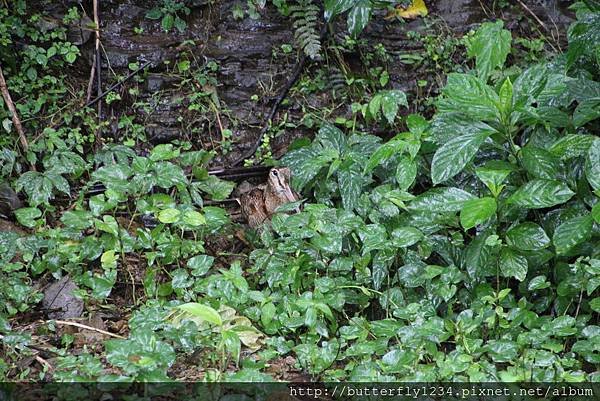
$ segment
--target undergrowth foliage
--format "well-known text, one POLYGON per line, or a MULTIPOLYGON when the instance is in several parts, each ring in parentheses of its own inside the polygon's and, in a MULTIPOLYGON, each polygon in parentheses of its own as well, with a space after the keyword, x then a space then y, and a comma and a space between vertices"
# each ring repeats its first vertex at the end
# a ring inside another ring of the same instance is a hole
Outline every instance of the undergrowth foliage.
MULTIPOLYGON (((34 354, 32 334, 18 332, 18 315, 35 307, 43 297, 32 283, 68 276, 79 286, 78 297, 106 308, 122 282, 134 287, 128 338, 105 340, 101 356, 86 349, 68 356, 73 339, 65 335, 54 345, 58 354, 52 378, 67 381, 120 380, 166 381, 179 356, 195 356, 206 380, 272 381, 266 365, 291 355, 294 366, 316 379, 366 381, 598 381, 600 358, 600 256, 599 252, 600 196, 600 46, 600 7, 592 0, 578 4, 578 19, 570 29, 568 52, 522 70, 505 66, 513 38, 500 21, 484 23, 468 40, 468 56, 475 59, 473 70, 449 74, 431 119, 413 113, 402 120, 407 128, 388 139, 323 122, 313 140, 295 143, 281 161, 292 169, 294 184, 307 200, 299 213, 287 214, 285 205, 268 226, 246 239, 255 245, 250 255, 227 264, 207 251, 211 238, 230 235, 235 228, 223 207, 207 206, 205 199, 220 200, 229 197, 234 185, 207 174, 213 152, 192 150, 188 144, 161 144, 142 156, 126 145, 113 144, 83 158, 82 144, 62 131, 48 130, 29 156, 39 169, 22 173, 14 149, 0 151, 2 177, 28 200, 13 216, 27 232, 0 231, 0 378, 14 378, 18 357, 34 354)), ((409 102, 402 90, 378 91, 361 109, 366 122, 392 126, 409 102)), ((371 10, 369 1, 325 3, 328 16, 348 12, 357 33, 366 25, 371 10)), ((10 88, 20 88, 29 71, 16 64, 6 69, 17 76, 10 88)), ((298 39, 308 56, 320 52, 308 33, 298 39)), ((313 9, 305 6, 302 25, 314 31, 313 9)), ((45 70, 41 58, 26 58, 41 75, 45 70)), ((50 321, 39 332, 58 332, 50 321)), ((71 55, 53 59, 60 68, 71 55)), ((52 110, 58 105, 51 99, 42 106, 52 110)), ((9 116, 2 104, 0 121, 9 116)), ((0 31, 4 42, 13 37, 0 31)), ((34 37, 30 46, 42 48, 34 37)))

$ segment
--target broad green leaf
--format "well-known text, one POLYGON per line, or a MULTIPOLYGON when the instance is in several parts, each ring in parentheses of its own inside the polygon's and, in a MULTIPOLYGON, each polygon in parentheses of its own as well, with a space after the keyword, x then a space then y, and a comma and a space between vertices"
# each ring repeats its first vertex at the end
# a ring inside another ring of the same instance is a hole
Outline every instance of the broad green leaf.
POLYGON ((418 196, 410 202, 407 209, 418 211, 432 212, 433 211, 441 213, 444 212, 455 212, 461 210, 465 201, 476 198, 475 196, 461 189, 452 187, 446 187, 444 188, 434 188, 418 196))
POLYGON ((172 144, 160 144, 156 146, 152 150, 149 157, 150 160, 155 161, 170 160, 179 156, 179 149, 175 148, 172 144))
POLYGON ((382 93, 381 108, 383 113, 389 124, 393 124, 397 114, 400 104, 406 107, 408 106, 406 94, 402 91, 398 90, 389 90, 382 93))
MULTIPOLYGON (((185 224, 194 227, 200 226, 206 224, 206 220, 204 216, 199 212, 192 210, 187 210, 183 213, 182 222, 185 224)), ((173 209, 171 210, 175 210, 177 209, 173 209)))
POLYGON ((432 162, 431 171, 432 180, 434 185, 447 180, 462 171, 466 164, 472 160, 481 145, 492 132, 485 131, 484 132, 470 133, 452 139, 438 149, 434 155, 432 162))
POLYGON ((220 201, 226 199, 231 193, 235 187, 235 183, 233 182, 223 180, 213 175, 209 175, 206 179, 193 183, 201 190, 209 194, 213 200, 220 201))
POLYGON ((332 17, 343 13, 348 10, 356 4, 357 0, 325 0, 324 5, 325 11, 324 15, 325 19, 329 21, 332 17))
POLYGON ((391 236, 394 246, 401 247, 408 247, 420 241, 423 237, 423 233, 417 229, 413 227, 401 227, 393 230, 391 236))
POLYGON ((147 12, 146 14, 146 18, 152 19, 154 20, 159 19, 162 17, 162 13, 160 9, 158 8, 154 8, 147 12))
POLYGON ((372 7, 372 3, 368 0, 358 0, 352 8, 348 14, 347 21, 348 30, 351 35, 355 37, 359 35, 363 30, 366 26, 370 19, 371 15, 372 7))
POLYGON ((403 151, 406 146, 406 142, 396 138, 394 138, 388 142, 379 146, 377 150, 372 154, 368 161, 364 171, 365 173, 370 172, 374 169, 379 165, 387 161, 394 155, 403 151))
POLYGON ((527 260, 524 256, 518 254, 513 250, 505 246, 500 253, 500 259, 499 264, 503 277, 513 277, 522 282, 526 277, 528 269, 528 265, 527 260))
POLYGON ((498 117, 497 103, 499 105, 499 97, 494 90, 482 80, 475 76, 467 74, 452 73, 448 75, 447 84, 442 91, 443 95, 437 102, 438 112, 445 113, 458 113, 467 115, 473 120, 495 121, 498 117))
POLYGON ((573 123, 575 127, 580 127, 591 121, 595 120, 600 118, 600 98, 591 98, 586 100, 579 103, 575 110, 573 114, 573 123))
POLYGON ((600 197, 600 138, 596 138, 589 148, 587 155, 585 167, 585 173, 587 179, 594 191, 598 191, 597 192, 600 197))
POLYGON ((542 249, 547 247, 550 243, 550 239, 542 228, 538 225, 532 222, 526 222, 511 228, 506 234, 506 239, 508 244, 524 251, 529 251, 542 249))
POLYGON ((551 285, 546 279, 546 275, 541 275, 533 278, 529 281, 528 288, 529 291, 532 291, 544 289, 550 287, 551 285))
POLYGON ((596 223, 600 224, 600 202, 598 202, 593 206, 591 214, 596 223))
POLYGON ((480 198, 469 200, 464 203, 460 213, 460 218, 461 224, 465 230, 472 228, 484 222, 494 215, 497 207, 495 199, 490 197, 483 197, 485 198, 480 198))
POLYGON ((169 13, 163 15, 163 17, 161 21, 161 26, 164 31, 168 31, 173 27, 174 23, 174 15, 169 13))
POLYGON ((363 177, 356 163, 349 166, 340 168, 338 171, 338 183, 344 209, 349 210, 353 210, 357 203, 360 196, 363 182, 363 177))
POLYGON ((532 146, 527 146, 522 149, 522 160, 524 168, 533 176, 536 178, 550 179, 554 179, 558 178, 560 167, 560 160, 555 156, 546 150, 532 146))
POLYGON ((594 220, 591 215, 587 215, 583 216, 579 216, 566 221, 556 228, 553 238, 553 243, 556 249, 557 254, 566 254, 574 247, 586 241, 591 237, 594 220))
POLYGON ((83 230, 92 226, 93 222, 90 212, 84 211, 68 211, 64 213, 60 219, 63 224, 68 227, 77 230, 83 230))
POLYGON ((568 134, 558 140, 550 147, 549 152, 563 160, 581 156, 586 154, 594 141, 596 137, 591 135, 577 134, 568 134))
POLYGON ((168 208, 170 209, 165 209, 160 211, 158 215, 158 219, 161 223, 168 224, 174 223, 178 221, 180 217, 181 213, 180 210, 172 208, 168 208))
POLYGON ((14 211, 15 216, 20 224, 26 227, 31 228, 35 227, 37 218, 41 217, 42 213, 38 208, 34 207, 29 207, 27 208, 21 208, 14 211))
POLYGON ((502 19, 495 22, 486 22, 481 25, 468 45, 468 56, 476 58, 476 67, 480 78, 485 82, 492 71, 497 68, 503 66, 507 56, 510 52, 512 39, 510 31, 503 29, 504 25, 502 19))
POLYGON ((95 219, 94 224, 97 229, 103 232, 113 235, 115 237, 119 237, 119 228, 118 224, 116 220, 113 216, 109 215, 104 215, 101 220, 95 219))
POLYGON ((477 176, 488 188, 494 194, 499 194, 504 186, 503 183, 510 173, 514 171, 515 167, 508 163, 497 161, 490 161, 483 166, 476 169, 475 172, 477 176))
POLYGON ((536 179, 528 182, 517 190, 507 201, 523 208, 533 209, 551 207, 568 201, 574 194, 565 183, 553 180, 536 179))
POLYGON ((199 255, 188 259, 187 263, 187 267, 191 269, 193 276, 202 276, 206 274, 212 266, 214 262, 214 257, 207 255, 199 255))
POLYGON ((408 157, 404 156, 399 161, 396 169, 396 173, 395 177, 398 184, 399 189, 404 191, 408 189, 413 183, 416 177, 417 173, 417 166, 414 160, 412 160, 408 157))
POLYGON ((330 124, 326 123, 320 128, 316 138, 317 141, 322 144, 325 149, 334 149, 339 153, 337 154, 341 154, 346 150, 347 146, 347 139, 345 135, 341 130, 334 126, 330 124))
POLYGON ((470 134, 475 134, 483 132, 494 132, 495 130, 488 124, 478 121, 473 121, 469 116, 454 112, 452 113, 442 113, 435 116, 432 121, 430 132, 434 142, 440 146, 459 136, 470 134))
POLYGON ((186 312, 192 315, 205 321, 213 324, 219 326, 223 325, 222 319, 220 315, 216 310, 209 306, 198 303, 186 303, 175 307, 178 309, 186 312))

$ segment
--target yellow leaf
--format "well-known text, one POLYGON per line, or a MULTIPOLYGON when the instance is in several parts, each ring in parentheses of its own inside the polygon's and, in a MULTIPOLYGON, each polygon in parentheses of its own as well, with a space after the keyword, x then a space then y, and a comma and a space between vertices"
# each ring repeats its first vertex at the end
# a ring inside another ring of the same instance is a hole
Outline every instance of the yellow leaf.
POLYGON ((398 8, 391 13, 386 16, 387 19, 395 17, 400 17, 406 19, 415 19, 419 17, 423 17, 428 14, 428 10, 425 4, 424 0, 413 0, 411 5, 407 8, 398 8))

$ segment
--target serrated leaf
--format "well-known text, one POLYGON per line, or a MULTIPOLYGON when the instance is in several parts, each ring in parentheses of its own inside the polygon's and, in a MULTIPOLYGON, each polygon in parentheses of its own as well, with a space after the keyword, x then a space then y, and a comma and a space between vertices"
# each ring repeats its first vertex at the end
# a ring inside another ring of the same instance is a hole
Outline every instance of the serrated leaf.
POLYGON ((431 168, 431 176, 434 185, 447 180, 462 171, 466 164, 472 160, 481 145, 492 132, 487 131, 482 132, 470 133, 452 139, 440 147, 434 155, 431 168))
POLYGON ((518 254, 510 248, 504 247, 501 252, 499 264, 503 277, 513 277, 522 282, 526 277, 528 269, 528 264, 527 259, 523 256, 518 254))
POLYGON ((574 247, 588 240, 591 236, 593 225, 593 219, 591 215, 587 215, 583 216, 580 216, 570 219, 558 226, 553 235, 553 243, 556 249, 557 254, 564 254, 569 252, 574 247))
POLYGON ((525 222, 510 229, 506 234, 507 243, 521 250, 528 251, 537 250, 545 248, 550 244, 550 239, 542 228, 537 224, 530 222, 525 222))
POLYGON ((492 87, 488 86, 484 81, 473 75, 467 74, 449 73, 446 86, 442 90, 443 96, 437 102, 438 112, 445 113, 454 113, 465 114, 472 120, 495 121, 498 117, 497 103, 499 105, 499 97, 492 87))
POLYGON ((551 207, 568 201, 574 194, 565 183, 553 180, 536 179, 528 182, 517 190, 508 200, 508 202, 526 208, 533 209, 551 207))
POLYGON ((497 207, 495 199, 490 197, 483 197, 485 198, 480 198, 469 200, 464 203, 460 213, 460 218, 461 224, 465 230, 472 228, 484 222, 494 215, 497 207))

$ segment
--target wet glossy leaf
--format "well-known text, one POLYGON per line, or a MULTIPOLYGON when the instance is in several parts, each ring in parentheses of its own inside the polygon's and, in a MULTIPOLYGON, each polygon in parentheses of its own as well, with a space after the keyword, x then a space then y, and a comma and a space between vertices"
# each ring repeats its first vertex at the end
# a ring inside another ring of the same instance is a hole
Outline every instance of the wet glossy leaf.
POLYGON ((465 230, 472 228, 484 222, 494 215, 497 207, 495 199, 490 197, 485 197, 483 198, 471 199, 464 203, 460 213, 460 218, 461 224, 465 230))
POLYGON ((586 215, 573 218, 561 224, 556 230, 553 237, 553 243, 558 254, 564 254, 571 250, 575 246, 580 244, 589 239, 591 235, 593 224, 593 219, 591 215, 586 215))
POLYGON ((551 180, 537 179, 528 182, 517 190, 507 201, 521 207, 532 209, 545 208, 561 204, 569 200, 574 194, 567 185, 562 182, 551 180))
POLYGON ((434 185, 445 181, 462 171, 466 164, 472 160, 481 145, 492 132, 483 131, 459 136, 449 141, 437 150, 433 158, 431 170, 431 176, 434 185))
POLYGON ((523 281, 527 275, 528 267, 527 259, 513 250, 507 247, 506 247, 501 250, 499 265, 501 270, 504 277, 513 277, 520 281, 523 281))
POLYGON ((476 66, 479 76, 482 80, 486 81, 492 71, 497 68, 503 66, 507 56, 510 52, 512 38, 510 31, 503 29, 504 25, 502 19, 495 22, 486 22, 481 25, 468 45, 468 53, 469 57, 475 57, 476 61, 476 66))
POLYGON ((550 239, 542 228, 538 225, 532 222, 526 222, 511 228, 506 234, 506 237, 508 244, 525 251, 536 250, 546 248, 550 243, 550 239))

